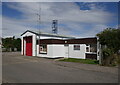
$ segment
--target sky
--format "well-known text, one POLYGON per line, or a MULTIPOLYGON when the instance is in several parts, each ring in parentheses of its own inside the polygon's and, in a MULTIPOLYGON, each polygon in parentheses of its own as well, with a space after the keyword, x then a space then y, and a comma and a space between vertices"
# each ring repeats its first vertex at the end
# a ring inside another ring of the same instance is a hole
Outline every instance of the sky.
POLYGON ((2 12, 0 18, 2 18, 2 37, 14 36, 19 37, 20 37, 21 34, 27 30, 39 31, 37 30, 39 29, 42 31, 40 32, 52 33, 52 20, 58 20, 58 34, 62 35, 78 37, 80 38, 85 37, 95 37, 96 34, 102 31, 106 28, 110 28, 109 27, 113 28, 117 28, 118 24, 118 3, 116 2, 39 2, 41 3, 35 2, 2 2, 2 12), (41 16, 40 24, 38 24, 38 15, 37 17, 38 12, 41 16), (41 8, 40 14, 39 12, 39 8, 41 8))

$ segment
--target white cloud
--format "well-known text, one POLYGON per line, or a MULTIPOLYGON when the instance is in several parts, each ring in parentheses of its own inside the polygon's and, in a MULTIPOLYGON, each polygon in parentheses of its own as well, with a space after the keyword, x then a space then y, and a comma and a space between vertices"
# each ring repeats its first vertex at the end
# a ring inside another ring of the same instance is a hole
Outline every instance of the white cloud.
MULTIPOLYGON (((110 23, 108 22, 113 18, 113 14, 103 10, 103 7, 102 9, 98 8, 96 8, 96 5, 92 4, 88 7, 91 7, 91 10, 80 10, 80 7, 74 3, 73 2, 61 3, 55 3, 49 2, 51 3, 44 2, 46 3, 40 3, 41 11, 41 23, 43 27, 43 28, 40 29, 45 32, 51 32, 51 24, 53 19, 57 19, 59 24, 62 24, 66 26, 59 25, 58 30, 59 30, 59 34, 69 35, 82 36, 84 37, 89 36, 93 36, 98 32, 102 30, 101 28, 108 27, 104 24, 110 23), (89 24, 93 26, 93 28, 89 28, 85 29, 84 30, 85 24, 89 24), (80 32, 81 34, 77 33, 80 32), (88 32, 86 31, 89 30, 88 32)), ((6 5, 9 7, 18 11, 22 13, 22 19, 17 19, 5 17, 3 17, 3 28, 9 28, 3 32, 4 34, 4 36, 9 35, 10 35, 14 34, 18 36, 21 33, 27 30, 28 28, 34 30, 35 28, 34 26, 38 23, 36 22, 38 18, 36 14, 37 12, 38 14, 39 7, 39 3, 31 2, 24 2, 20 3, 13 3, 6 5)))
POLYGON ((102 31, 106 28, 108 28, 108 26, 107 25, 97 24, 96 25, 95 24, 91 30, 87 30, 82 34, 84 35, 80 37, 82 37, 86 36, 87 37, 96 36, 96 34, 102 31))
POLYGON ((20 37, 20 36, 25 30, 30 29, 30 30, 34 28, 28 28, 24 25, 22 25, 19 21, 18 19, 18 21, 10 18, 2 17, 2 23, 3 21, 2 25, 3 29, 2 27, 2 35, 3 37, 8 36, 13 36, 20 37))
MULTIPOLYGON (((40 3, 41 11, 41 19, 46 22, 48 22, 52 20, 53 19, 57 19, 62 21, 71 22, 75 22, 90 23, 98 23, 103 24, 101 23, 106 23, 108 22, 110 17, 112 17, 112 14, 108 12, 98 9, 94 9, 95 7, 95 5, 93 4, 89 6, 93 9, 91 10, 80 10, 80 7, 74 3, 70 2, 71 3, 40 3)), ((38 11, 39 3, 27 3, 23 2, 21 3, 16 3, 8 5, 10 7, 17 10, 18 11, 22 12, 25 19, 32 20, 36 20, 35 13, 39 12, 38 11)))

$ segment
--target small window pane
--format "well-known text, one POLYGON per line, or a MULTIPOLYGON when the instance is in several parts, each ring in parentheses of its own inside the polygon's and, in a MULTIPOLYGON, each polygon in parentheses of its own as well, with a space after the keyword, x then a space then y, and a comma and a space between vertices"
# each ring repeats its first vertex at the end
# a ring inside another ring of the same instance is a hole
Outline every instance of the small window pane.
POLYGON ((89 52, 89 47, 86 47, 86 52, 89 52))
POLYGON ((74 50, 80 50, 80 45, 74 45, 74 50))
POLYGON ((40 53, 46 54, 47 52, 47 45, 46 44, 42 44, 42 46, 41 44, 39 49, 40 53))
POLYGON ((91 44, 90 47, 90 52, 97 52, 97 45, 95 44, 91 44))

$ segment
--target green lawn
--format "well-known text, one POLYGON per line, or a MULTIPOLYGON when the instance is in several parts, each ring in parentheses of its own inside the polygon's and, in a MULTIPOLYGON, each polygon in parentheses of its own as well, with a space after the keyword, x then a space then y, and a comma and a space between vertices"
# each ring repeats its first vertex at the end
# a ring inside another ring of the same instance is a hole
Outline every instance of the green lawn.
POLYGON ((70 58, 66 59, 68 58, 60 60, 59 61, 72 62, 82 63, 87 64, 98 64, 100 63, 96 60, 86 59, 80 59, 70 58))

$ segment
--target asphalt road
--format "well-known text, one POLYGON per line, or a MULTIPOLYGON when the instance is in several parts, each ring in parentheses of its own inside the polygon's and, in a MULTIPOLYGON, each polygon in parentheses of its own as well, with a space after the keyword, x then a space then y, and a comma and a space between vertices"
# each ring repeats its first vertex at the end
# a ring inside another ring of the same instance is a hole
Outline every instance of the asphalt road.
POLYGON ((87 70, 80 68, 72 68, 72 66, 66 66, 57 64, 55 60, 53 59, 40 58, 27 56, 21 56, 20 53, 3 53, 3 69, 2 67, 3 74, 2 72, 3 83, 117 83, 118 81, 118 74, 115 73, 103 72, 91 70, 87 70))

